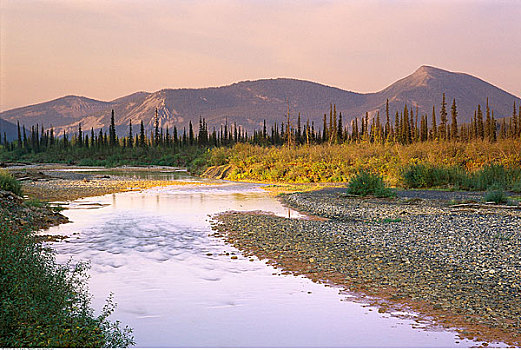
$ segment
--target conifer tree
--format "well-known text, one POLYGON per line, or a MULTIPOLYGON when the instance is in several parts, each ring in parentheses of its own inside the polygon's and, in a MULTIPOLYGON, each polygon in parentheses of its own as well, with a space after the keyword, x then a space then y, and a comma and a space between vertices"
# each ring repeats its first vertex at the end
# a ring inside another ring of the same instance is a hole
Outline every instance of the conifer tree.
POLYGON ((115 120, 114 113, 114 109, 112 109, 111 114, 111 121, 109 129, 109 144, 111 147, 116 146, 117 141, 116 139, 115 120))
POLYGON ((443 93, 441 109, 440 110, 440 127, 439 131, 440 139, 444 140, 447 139, 447 115, 446 106, 445 93, 443 93))
POLYGON ((90 141, 91 145, 90 144, 91 148, 94 146, 95 142, 95 136, 93 127, 91 127, 91 137, 90 141))
POLYGON ((438 130, 437 126, 435 110, 435 106, 433 106, 432 113, 432 138, 430 139, 435 140, 438 138, 438 130))
POLYGON ((481 107, 478 103, 477 118, 478 137, 479 138, 482 140, 484 139, 485 135, 483 117, 481 107))
POLYGON ((339 116, 338 120, 338 124, 336 128, 337 132, 336 138, 337 142, 342 142, 343 140, 343 132, 342 117, 342 113, 340 113, 339 116))
POLYGON ((130 148, 133 148, 133 136, 132 125, 132 121, 130 118, 129 123, 129 130, 127 146, 130 148))
POLYGON ((453 103, 451 107, 451 116, 452 120, 451 127, 451 139, 453 140, 457 140, 458 138, 458 134, 457 111, 456 103, 455 99, 453 99, 453 103))
POLYGON ((81 121, 78 126, 78 145, 79 147, 83 147, 83 134, 81 126, 81 121))
POLYGON ((191 147, 194 143, 194 135, 193 126, 191 121, 189 121, 189 144, 191 147))
POLYGON ((516 115, 517 110, 515 100, 513 106, 512 125, 513 123, 512 128, 511 134, 514 138, 515 137, 519 134, 518 133, 520 127, 518 118, 516 115))
POLYGON ((494 115, 494 111, 492 110, 490 129, 490 141, 492 142, 496 142, 497 140, 497 128, 496 121, 494 115))
POLYGON ((487 97, 486 108, 486 119, 485 124, 484 137, 490 141, 492 141, 492 122, 491 118, 489 105, 488 103, 488 99, 487 97))
POLYGON ((388 138, 390 133, 390 129, 391 125, 390 124, 389 107, 389 101, 387 98, 386 103, 386 122, 385 126, 384 133, 386 139, 388 138))
POLYGON ((17 121, 17 126, 18 138, 18 142, 17 147, 21 149, 23 144, 22 141, 22 137, 19 121, 17 121))
POLYGON ((143 120, 141 120, 140 125, 140 133, 139 142, 139 146, 143 148, 144 146, 145 148, 145 141, 146 143, 145 136, 145 131, 144 127, 143 120))

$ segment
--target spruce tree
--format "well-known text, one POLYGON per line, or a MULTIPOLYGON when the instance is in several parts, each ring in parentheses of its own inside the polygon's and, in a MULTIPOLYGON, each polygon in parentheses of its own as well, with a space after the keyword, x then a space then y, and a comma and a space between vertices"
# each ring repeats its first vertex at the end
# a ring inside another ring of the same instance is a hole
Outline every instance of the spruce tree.
POLYGON ((133 136, 132 125, 132 121, 130 118, 129 123, 129 130, 127 146, 130 148, 133 148, 133 136))
POLYGON ((386 139, 388 138, 390 133, 390 129, 391 125, 390 124, 389 107, 389 101, 387 98, 386 103, 386 122, 385 126, 384 133, 386 139))
POLYGON ((114 109, 112 109, 111 114, 111 120, 109 130, 109 145, 112 147, 116 146, 117 141, 116 140, 115 120, 114 113, 114 109))
POLYGON ((18 138, 17 141, 18 139, 17 147, 21 149, 23 144, 22 141, 22 137, 19 121, 17 121, 17 126, 18 138))
POLYGON ((337 142, 342 142, 343 140, 343 132, 342 117, 342 113, 339 114, 337 129, 336 127, 337 133, 337 137, 336 135, 337 142))
POLYGON ((143 122, 141 119, 140 125, 140 129, 139 146, 141 147, 145 147, 145 141, 146 143, 145 136, 145 131, 143 122))
POLYGON ((491 118, 489 105, 488 103, 488 99, 487 97, 486 108, 486 117, 484 134, 484 138, 485 138, 491 142, 493 137, 492 134, 492 122, 491 118))
POLYGON ((439 131, 440 139, 444 140, 447 139, 447 115, 446 106, 445 93, 443 93, 442 99, 442 103, 440 111, 440 129, 439 131))
POLYGON ((452 120, 451 127, 451 139, 453 140, 457 140, 458 138, 458 131, 457 114, 457 109, 455 99, 453 99, 453 103, 451 107, 451 116, 452 120))
POLYGON ((433 104, 432 113, 432 130, 431 132, 432 136, 432 140, 436 140, 438 137, 438 130, 437 126, 435 110, 435 106, 433 104))
POLYGON ((513 106, 512 125, 513 123, 512 128, 511 135, 514 137, 518 135, 518 132, 520 127, 518 118, 516 114, 517 110, 515 100, 513 106))
POLYGON ((478 136, 481 140, 483 140, 485 136, 484 124, 483 119, 483 115, 481 110, 481 106, 478 104, 477 116, 477 120, 478 136))
POLYGON ((81 126, 81 121, 78 126, 78 147, 83 147, 83 134, 81 126))
POLYGON ((193 126, 191 121, 189 121, 189 144, 191 147, 194 143, 194 135, 193 126))

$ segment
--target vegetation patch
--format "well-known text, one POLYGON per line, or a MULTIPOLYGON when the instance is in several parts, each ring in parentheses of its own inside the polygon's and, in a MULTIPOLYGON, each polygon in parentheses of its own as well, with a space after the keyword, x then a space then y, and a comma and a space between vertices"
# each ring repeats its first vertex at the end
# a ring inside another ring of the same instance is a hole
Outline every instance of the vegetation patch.
POLYGON ((497 204, 502 204, 507 203, 508 199, 504 192, 503 188, 497 185, 492 185, 489 189, 483 198, 485 202, 493 202, 497 204))
POLYGON ((19 196, 23 195, 22 194, 21 184, 6 170, 0 169, 0 190, 9 191, 19 196))
POLYGON ((477 191, 483 191, 495 186, 516 190, 521 180, 521 168, 517 167, 507 167, 501 164, 488 164, 473 172, 469 172, 465 169, 457 166, 438 166, 430 164, 414 164, 406 167, 402 172, 403 183, 406 187, 415 188, 449 187, 453 189, 477 191))
POLYGON ((116 306, 109 297, 101 314, 97 317, 90 305, 90 296, 87 290, 87 264, 58 264, 55 259, 53 250, 37 242, 41 240, 34 234, 34 230, 45 227, 53 223, 62 222, 67 219, 42 202, 23 202, 21 198, 6 191, 0 191, 0 269, 0 347, 124 347, 134 344, 130 328, 121 328, 118 322, 110 322, 108 318, 116 306))
POLYGON ((375 174, 364 169, 361 169, 349 182, 347 188, 347 193, 353 195, 366 196, 371 195, 377 197, 393 197, 397 194, 391 189, 386 186, 383 180, 382 176, 375 174))

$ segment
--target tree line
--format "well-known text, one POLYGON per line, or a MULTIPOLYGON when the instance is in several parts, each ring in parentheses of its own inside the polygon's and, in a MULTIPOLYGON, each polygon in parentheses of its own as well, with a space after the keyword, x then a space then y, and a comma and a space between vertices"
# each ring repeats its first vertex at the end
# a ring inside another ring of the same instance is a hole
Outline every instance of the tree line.
POLYGON ((502 139, 521 137, 521 106, 517 107, 514 101, 512 116, 498 122, 489 106, 488 99, 484 110, 479 104, 470 123, 459 123, 456 101, 454 98, 449 111, 444 93, 438 115, 434 105, 431 115, 419 115, 418 107, 413 108, 405 104, 402 111, 396 111, 392 122, 388 99, 386 102, 385 115, 381 117, 379 111, 371 119, 368 112, 364 117, 353 119, 349 127, 344 125, 342 113, 338 113, 334 104, 330 104, 329 115, 324 114, 321 127, 317 128, 313 121, 302 122, 300 112, 295 121, 291 117, 289 107, 284 121, 271 125, 269 132, 264 119, 262 128, 250 134, 236 123, 221 125, 218 130, 214 127, 210 132, 205 118, 200 117, 197 132, 191 122, 180 132, 175 125, 172 130, 160 127, 157 109, 155 110, 154 128, 147 133, 142 120, 139 124, 139 130, 134 132, 135 127, 130 119, 128 126, 128 133, 120 138, 116 132, 114 109, 112 110, 109 130, 98 129, 85 132, 80 122, 76 133, 56 135, 53 128, 46 130, 38 124, 28 129, 18 123, 18 135, 16 140, 8 142, 5 132, 0 143, 8 151, 18 150, 23 153, 39 153, 54 149, 84 148, 93 150, 112 148, 153 148, 178 149, 189 147, 231 146, 237 143, 249 143, 267 146, 314 144, 334 144, 364 141, 371 142, 408 144, 429 141, 456 141, 469 142, 475 140, 485 140, 492 142, 502 139))

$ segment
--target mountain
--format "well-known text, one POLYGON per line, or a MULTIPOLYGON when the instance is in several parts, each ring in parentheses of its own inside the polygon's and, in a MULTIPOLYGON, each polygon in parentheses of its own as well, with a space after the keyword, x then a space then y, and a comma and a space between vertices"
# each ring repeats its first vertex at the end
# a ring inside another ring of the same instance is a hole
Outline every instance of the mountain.
POLYGON ((439 121, 439 113, 443 92, 446 96, 447 108, 449 112, 452 100, 456 99, 459 120, 469 123, 479 103, 484 108, 488 97, 490 107, 494 110, 495 118, 512 116, 514 100, 519 107, 520 98, 500 89, 495 86, 469 74, 452 72, 429 66, 421 66, 412 74, 394 83, 388 87, 376 93, 367 95, 368 103, 364 105, 362 110, 353 110, 353 114, 360 114, 366 111, 378 111, 385 113, 385 101, 389 98, 390 111, 403 110, 405 103, 409 106, 418 106, 420 114, 426 113, 430 116, 432 112, 432 106, 435 106, 437 116, 439 121))
POLYGON ((240 82, 228 86, 196 89, 164 89, 153 93, 139 92, 107 102, 76 96, 67 96, 52 101, 2 112, 0 118, 16 123, 17 119, 26 126, 38 124, 48 127, 53 126, 58 133, 76 131, 80 122, 83 130, 107 128, 110 123, 111 109, 115 111, 116 128, 119 134, 127 133, 129 120, 135 125, 134 131, 138 130, 138 123, 142 120, 147 130, 153 127, 155 109, 158 109, 160 125, 172 129, 174 125, 181 131, 191 120, 197 130, 199 118, 204 116, 210 128, 234 122, 248 130, 259 129, 265 119, 268 125, 283 122, 289 105, 294 124, 297 113, 301 113, 302 124, 308 119, 315 122, 317 129, 321 127, 323 114, 329 112, 330 103, 336 104, 337 111, 344 115, 344 125, 368 112, 373 117, 378 110, 383 118, 385 111, 385 103, 388 98, 392 118, 396 111, 402 111, 405 103, 412 108, 418 107, 420 114, 426 113, 430 115, 434 104, 438 118, 442 94, 445 92, 449 110, 453 97, 457 101, 459 122, 469 122, 478 104, 485 105, 487 96, 496 118, 512 116, 512 103, 521 104, 519 98, 480 79, 467 74, 451 72, 428 66, 422 66, 412 74, 375 93, 362 94, 307 81, 283 78, 240 82))
POLYGON ((11 141, 17 138, 17 126, 0 118, 0 134, 2 142, 4 139, 4 133, 8 140, 11 141))

